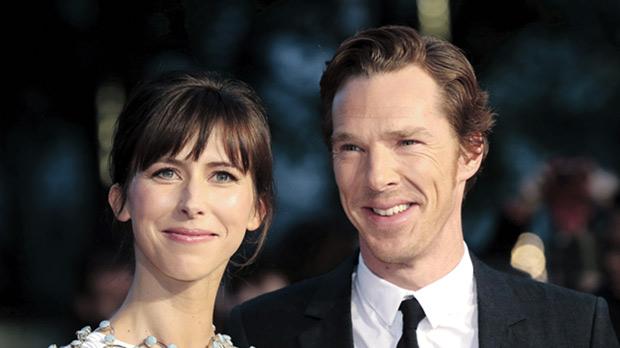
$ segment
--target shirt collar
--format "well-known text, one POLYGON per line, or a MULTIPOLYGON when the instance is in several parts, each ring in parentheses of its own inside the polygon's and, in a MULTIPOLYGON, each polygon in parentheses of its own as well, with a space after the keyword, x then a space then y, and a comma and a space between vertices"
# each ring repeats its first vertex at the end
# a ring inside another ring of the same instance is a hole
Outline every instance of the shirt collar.
POLYGON ((441 324, 448 324, 454 320, 460 320, 461 315, 465 315, 470 311, 471 307, 476 305, 476 293, 472 262, 466 245, 464 242, 464 252, 462 258, 455 268, 443 277, 419 290, 413 291, 401 288, 375 275, 366 265, 360 252, 357 273, 358 290, 362 298, 378 315, 384 323, 390 326, 394 324, 402 300, 413 296, 419 301, 433 329, 441 324))

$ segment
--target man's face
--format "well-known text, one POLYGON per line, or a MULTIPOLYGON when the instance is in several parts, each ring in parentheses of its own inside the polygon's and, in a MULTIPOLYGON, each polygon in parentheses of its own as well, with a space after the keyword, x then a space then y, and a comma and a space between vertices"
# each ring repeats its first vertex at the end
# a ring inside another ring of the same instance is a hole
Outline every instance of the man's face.
POLYGON ((333 123, 333 166, 343 208, 350 220, 359 232, 361 253, 368 264, 411 264, 420 257, 437 255, 436 251, 443 247, 451 247, 462 240, 460 210, 465 183, 476 171, 462 158, 458 140, 441 107, 442 100, 438 86, 428 74, 416 66, 411 65, 399 71, 351 78, 336 93, 332 107, 333 123))

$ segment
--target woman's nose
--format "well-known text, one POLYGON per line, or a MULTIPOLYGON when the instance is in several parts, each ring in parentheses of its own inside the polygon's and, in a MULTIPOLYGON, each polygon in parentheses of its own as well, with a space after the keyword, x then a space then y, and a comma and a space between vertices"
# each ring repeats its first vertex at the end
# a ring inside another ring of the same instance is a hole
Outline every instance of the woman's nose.
POLYGON ((186 215, 189 218, 193 218, 205 214, 205 202, 207 197, 207 193, 204 187, 204 183, 201 184, 196 182, 196 180, 188 180, 183 188, 179 204, 179 208, 182 214, 186 215))

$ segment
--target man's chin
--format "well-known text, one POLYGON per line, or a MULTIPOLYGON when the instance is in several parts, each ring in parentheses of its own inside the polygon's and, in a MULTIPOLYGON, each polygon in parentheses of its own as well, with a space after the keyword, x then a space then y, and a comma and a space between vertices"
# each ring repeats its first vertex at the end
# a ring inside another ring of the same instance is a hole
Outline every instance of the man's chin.
POLYGON ((381 244, 381 242, 377 243, 377 245, 371 245, 367 244, 363 246, 363 242, 360 242, 360 248, 365 261, 378 262, 387 266, 390 265, 395 265, 409 264, 414 257, 414 254, 411 248, 403 248, 402 243, 397 245, 393 245, 390 243, 381 244))
POLYGON ((378 258, 381 262, 387 265, 391 265, 395 266, 402 265, 406 265, 410 264, 413 259, 414 258, 410 255, 394 255, 393 253, 390 255, 380 255, 378 258))

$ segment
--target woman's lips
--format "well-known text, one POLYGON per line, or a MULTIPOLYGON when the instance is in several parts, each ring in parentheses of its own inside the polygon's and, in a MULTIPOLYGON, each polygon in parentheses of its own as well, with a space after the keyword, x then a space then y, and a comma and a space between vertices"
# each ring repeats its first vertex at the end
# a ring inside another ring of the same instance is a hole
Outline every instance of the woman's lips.
POLYGON ((218 238, 219 236, 217 233, 209 231, 196 229, 174 228, 172 229, 167 229, 163 231, 166 237, 174 241, 185 243, 197 243, 209 241, 218 238))

